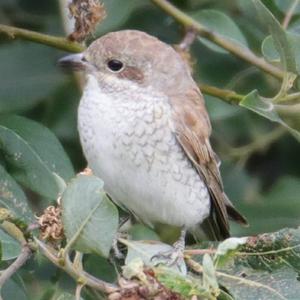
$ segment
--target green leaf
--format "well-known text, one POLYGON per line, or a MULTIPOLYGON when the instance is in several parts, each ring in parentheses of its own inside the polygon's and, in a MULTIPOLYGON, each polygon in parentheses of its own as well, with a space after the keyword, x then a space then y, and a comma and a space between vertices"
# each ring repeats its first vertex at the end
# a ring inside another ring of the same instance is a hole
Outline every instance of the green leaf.
POLYGON ((259 95, 257 90, 255 90, 246 95, 239 104, 239 105, 253 111, 262 116, 274 122, 277 122, 281 124, 282 120, 279 117, 277 113, 274 109, 274 105, 271 101, 270 99, 264 98, 259 95))
POLYGON ((96 277, 101 279, 107 282, 114 282, 117 280, 117 276, 118 276, 116 272, 115 266, 112 264, 106 259, 98 255, 93 254, 89 254, 84 257, 84 270, 89 273, 96 277))
POLYGON ((83 299, 82 297, 78 298, 74 297, 76 296, 66 292, 64 292, 62 293, 58 296, 53 296, 55 297, 51 299, 56 300, 78 300, 76 299, 80 300, 84 300, 83 299))
POLYGON ((44 196, 52 199, 56 198, 61 188, 61 182, 56 178, 60 177, 65 180, 69 180, 73 176, 74 172, 70 161, 56 137, 46 128, 35 122, 19 116, 2 116, 0 119, 0 148, 3 153, 9 167, 9 171, 17 181, 36 192, 44 196))
POLYGON ((16 111, 17 110, 27 110, 31 108, 39 102, 46 98, 60 85, 64 78, 63 74, 56 68, 57 52, 45 46, 32 43, 27 43, 15 41, 12 44, 2 45, 0 50, 2 77, 1 75, 0 88, 0 113, 16 111))
POLYGON ((171 290, 185 297, 184 299, 191 299, 191 296, 195 295, 202 299, 213 299, 210 293, 202 287, 198 280, 188 275, 184 276, 170 269, 163 266, 159 266, 161 267, 155 268, 155 274, 157 279, 165 286, 171 290))
MULTIPOLYGON (((237 265, 241 263, 251 267, 256 270, 260 270, 272 272, 272 271, 286 267, 299 272, 300 270, 300 227, 295 229, 291 228, 285 228, 276 232, 263 234, 253 237, 249 237, 246 244, 240 249, 240 255, 234 258, 237 265)), ((299 286, 300 288, 300 281, 299 286)))
POLYGON ((129 233, 132 239, 135 240, 154 240, 159 241, 160 239, 158 235, 152 230, 148 227, 141 224, 135 224, 129 229, 129 233))
MULTIPOLYGON (((271 40, 267 38, 262 45, 262 52, 271 60, 278 61, 278 56, 285 72, 280 91, 273 99, 269 99, 261 97, 258 95, 257 91, 254 91, 249 94, 241 101, 240 105, 245 107, 267 118, 272 121, 277 122, 284 126, 293 134, 296 139, 300 141, 300 135, 299 131, 287 124, 288 119, 283 120, 277 112, 275 103, 284 96, 285 96, 292 86, 297 76, 297 67, 296 58, 299 59, 295 55, 297 47, 297 43, 293 42, 292 41, 291 35, 289 36, 269 10, 258 0, 253 0, 259 14, 264 23, 266 24, 271 35, 271 40)), ((294 126, 295 122, 288 122, 294 126)), ((278 106, 278 110, 283 109, 278 106)))
POLYGON ((138 278, 142 281, 145 281, 143 280, 147 278, 146 277, 144 273, 144 263, 142 259, 138 257, 137 257, 133 259, 127 264, 123 267, 123 276, 127 279, 138 278))
POLYGON ((300 292, 300 283, 298 279, 298 274, 300 270, 300 228, 296 229, 284 229, 278 232, 248 238, 247 242, 240 251, 240 255, 233 256, 231 262, 217 272, 219 283, 226 287, 234 297, 236 299, 246 300, 257 299, 298 299, 300 292))
MULTIPOLYGON (((166 263, 164 257, 160 257, 160 254, 164 253, 168 253, 175 249, 171 246, 167 244, 157 241, 148 241, 144 240, 144 241, 123 240, 120 242, 127 246, 127 254, 125 262, 126 265, 129 265, 130 263, 138 258, 142 260, 144 264, 148 266, 152 266, 156 265, 160 263, 166 263)), ((173 266, 172 264, 172 269, 183 274, 187 274, 187 269, 184 261, 181 257, 173 266)))
POLYGON ((12 177, 8 174, 4 168, 0 164, 0 207, 6 208, 13 213, 16 218, 20 219, 26 223, 32 222, 34 219, 33 213, 28 205, 26 196, 22 190, 12 177))
POLYGON ((113 15, 113 18, 108 17, 98 26, 97 31, 97 36, 102 35, 105 33, 115 30, 121 26, 132 14, 137 9, 147 5, 149 3, 144 0, 129 0, 122 2, 121 6, 119 0, 102 0, 104 5, 108 16, 113 15))
POLYGON ((284 70, 297 74, 296 66, 296 63, 293 51, 289 44, 287 34, 276 19, 269 10, 264 6, 260 0, 253 0, 256 7, 257 11, 261 18, 264 24, 266 24, 271 35, 273 39, 274 45, 279 54, 282 65, 284 70))
POLYGON ((203 285, 206 290, 210 290, 213 294, 219 294, 219 287, 216 275, 216 273, 214 265, 212 259, 209 254, 204 254, 203 259, 203 264, 202 262, 203 270, 203 285))
POLYGON ((220 101, 218 98, 212 96, 206 95, 205 94, 205 99, 206 107, 209 113, 210 118, 212 122, 225 121, 226 121, 230 118, 236 116, 241 113, 242 109, 235 105, 231 105, 225 102, 220 101))
POLYGON ((21 247, 19 242, 18 242, 1 229, 0 230, 0 238, 2 254, 1 259, 3 261, 10 260, 15 258, 19 255, 21 251, 21 247))
MULTIPOLYGON (((286 13, 290 8, 293 3, 295 3, 295 0, 283 0, 285 1, 280 0, 276 0, 274 1, 276 5, 282 12, 286 13)), ((300 13, 300 3, 299 2, 293 11, 295 15, 300 13)))
MULTIPOLYGON (((280 62, 280 55, 278 51, 275 46, 274 41, 272 36, 267 36, 264 40, 262 44, 262 52, 264 56, 269 62, 277 64, 280 62)), ((300 46, 300 35, 295 33, 288 32, 286 33, 289 46, 290 47, 292 52, 295 59, 296 68, 297 74, 300 74, 300 54, 299 50, 300 46)))
POLYGON ((8 299, 27 300, 29 299, 23 287, 15 281, 13 279, 9 279, 4 285, 1 290, 1 295, 4 300, 8 299))
POLYGON ((274 105, 271 101, 271 99, 261 97, 258 93, 257 90, 255 90, 246 95, 239 104, 239 105, 248 109, 274 122, 276 122, 282 125, 287 128, 296 139, 300 141, 300 132, 299 132, 295 129, 291 127, 285 122, 281 119, 276 110, 276 105, 274 105))
MULTIPOLYGON (((172 250, 172 246, 166 244, 159 241, 148 241, 139 240, 141 241, 128 240, 120 241, 125 244, 127 246, 128 250, 125 262, 125 264, 129 265, 131 261, 137 258, 141 258, 145 265, 152 266, 156 264, 158 260, 152 260, 153 257, 159 253, 170 251, 172 250)), ((163 257, 162 260, 163 262, 163 257)))
POLYGON ((237 238, 232 237, 225 240, 218 245, 217 250, 214 257, 214 260, 216 267, 224 265, 228 260, 232 258, 232 257, 240 248, 243 245, 247 242, 247 237, 237 238))
MULTIPOLYGON (((43 289, 42 296, 38 298, 40 299, 38 300, 50 300, 48 299, 54 300, 55 294, 57 294, 57 287, 52 285, 51 286, 51 282, 48 287, 47 285, 43 287, 43 289)), ((44 281, 44 278, 43 279, 44 281)))
POLYGON ((268 36, 263 40, 262 45, 262 53, 266 60, 274 64, 280 64, 280 56, 277 50, 276 50, 272 36, 268 36))
POLYGON ((68 243, 70 243, 72 248, 85 253, 96 253, 107 258, 118 228, 118 211, 114 204, 107 197, 103 188, 103 181, 95 176, 91 176, 79 175, 70 182, 62 196, 62 204, 63 210, 62 215, 64 228, 68 243))
MULTIPOLYGON (((291 227, 299 225, 300 213, 300 203, 299 199, 300 191, 300 178, 289 176, 281 176, 268 191, 260 192, 251 199, 247 201, 239 201, 239 207, 241 211, 245 212, 250 225, 248 228, 243 228, 242 230, 243 234, 257 234, 263 232, 267 232, 274 231, 286 226, 291 227)), ((235 173, 235 177, 241 175, 235 173)), ((242 228, 238 228, 239 232, 242 228)), ((252 180, 249 175, 249 180, 252 180)), ((249 190, 252 187, 248 187, 249 190)))
POLYGON ((234 299, 245 300, 265 299, 280 300, 295 300, 299 298, 300 292, 299 282, 297 279, 297 272, 289 270, 285 268, 275 271, 271 273, 267 271, 255 271, 250 268, 239 266, 228 270, 231 276, 236 278, 230 278, 220 275, 219 282, 229 290, 234 299))
MULTIPOLYGON (((221 36, 232 42, 236 43, 236 44, 245 48, 249 48, 247 42, 244 36, 232 19, 223 13, 219 11, 213 10, 202 10, 191 14, 193 18, 206 27, 212 31, 217 33, 221 36)), ((212 50, 222 53, 229 53, 222 48, 203 38, 199 38, 200 41, 212 50)))
POLYGON ((300 20, 298 19, 296 20, 291 23, 290 24, 288 30, 288 34, 290 33, 294 33, 299 35, 300 33, 300 20))

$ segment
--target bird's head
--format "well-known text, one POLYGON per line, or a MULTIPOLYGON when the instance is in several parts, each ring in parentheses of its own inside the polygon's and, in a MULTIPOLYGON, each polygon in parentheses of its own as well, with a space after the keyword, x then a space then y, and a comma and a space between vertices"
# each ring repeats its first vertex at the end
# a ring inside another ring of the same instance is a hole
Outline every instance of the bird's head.
POLYGON ((119 90, 123 88, 126 89, 128 85, 152 89, 160 92, 165 91, 176 90, 187 87, 190 81, 190 74, 187 66, 180 56, 172 47, 152 36, 140 31, 132 30, 125 30, 106 34, 95 41, 82 53, 70 55, 63 58, 59 61, 60 65, 72 68, 76 70, 83 70, 88 75, 92 76, 97 79, 100 87, 104 88, 108 86, 119 90))

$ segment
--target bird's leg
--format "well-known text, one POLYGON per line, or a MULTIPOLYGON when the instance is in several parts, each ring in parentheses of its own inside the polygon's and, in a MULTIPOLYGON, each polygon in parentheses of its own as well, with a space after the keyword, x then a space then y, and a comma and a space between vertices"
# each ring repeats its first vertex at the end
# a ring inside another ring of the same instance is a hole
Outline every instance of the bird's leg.
POLYGON ((126 238, 128 237, 127 228, 131 226, 127 223, 130 223, 130 217, 128 216, 126 217, 121 219, 120 221, 119 228, 113 241, 112 247, 113 255, 118 259, 123 259, 125 258, 121 250, 119 249, 118 244, 118 239, 121 238, 126 238))
POLYGON ((186 230, 184 227, 181 231, 179 239, 173 244, 173 249, 172 249, 169 251, 159 253, 155 255, 151 258, 151 260, 162 259, 166 260, 166 264, 169 266, 175 265, 179 260, 183 259, 183 254, 185 247, 185 242, 186 230))
POLYGON ((118 239, 123 236, 123 233, 122 233, 118 231, 116 235, 113 240, 112 247, 113 255, 118 259, 123 259, 125 258, 123 253, 121 251, 118 246, 118 239))
POLYGON ((186 229, 182 229, 180 233, 180 237, 179 238, 173 245, 174 249, 175 249, 181 253, 183 257, 183 252, 185 248, 185 243, 186 229))

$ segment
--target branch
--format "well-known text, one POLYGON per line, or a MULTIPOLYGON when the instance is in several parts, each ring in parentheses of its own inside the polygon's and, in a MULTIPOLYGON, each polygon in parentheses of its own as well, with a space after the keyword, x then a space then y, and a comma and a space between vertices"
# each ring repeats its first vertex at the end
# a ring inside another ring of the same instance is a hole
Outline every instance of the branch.
POLYGON ((247 145, 231 149, 229 153, 230 156, 239 158, 240 157, 244 157, 247 159, 251 155, 256 152, 265 150, 269 148, 271 144, 272 144, 280 138, 287 132, 285 127, 280 126, 270 132, 259 137, 253 142, 247 145))
POLYGON ((187 256, 193 256, 200 255, 209 254, 211 255, 216 253, 217 249, 212 249, 213 248, 209 249, 185 249, 184 251, 184 255, 187 256))
POLYGON ((5 220, 0 224, 0 228, 4 230, 5 232, 11 236, 22 245, 22 246, 27 244, 27 242, 22 231, 13 223, 5 220))
POLYGON ((12 39, 19 38, 25 40, 27 40, 46 45, 66 51, 71 52, 82 52, 85 47, 78 43, 69 41, 68 39, 62 37, 58 37, 40 33, 29 30, 19 28, 0 24, 0 35, 3 34, 7 36, 12 39))
POLYGON ((36 238, 35 237, 35 241, 43 254, 54 264, 58 267, 62 269, 78 282, 80 284, 84 285, 89 286, 95 289, 109 294, 115 292, 119 290, 117 286, 113 284, 108 283, 91 275, 83 270, 79 268, 77 269, 72 263, 70 259, 68 254, 65 255, 63 263, 61 262, 61 258, 57 252, 36 238))
POLYGON ((194 42, 197 36, 197 33, 192 29, 188 29, 182 40, 178 45, 181 50, 185 51, 189 51, 190 47, 194 42))
POLYGON ((293 16, 294 12, 296 8, 299 3, 299 0, 294 0, 294 1, 290 6, 287 12, 283 21, 282 26, 284 29, 288 29, 287 28, 293 16))
MULTIPOLYGON (((46 45, 59 49, 70 52, 82 52, 85 48, 84 46, 78 43, 69 41, 65 38, 48 35, 28 30, 0 24, 0 34, 4 34, 13 39, 18 38, 25 40, 27 40, 46 45)), ((220 89, 215 87, 203 84, 200 87, 203 93, 211 95, 220 98, 226 102, 238 104, 238 102, 244 97, 241 95, 239 95, 233 91, 225 90, 220 89)), ((186 47, 189 47, 190 39, 193 39, 193 31, 189 31, 188 40, 185 40, 186 47)))
POLYGON ((77 284, 75 294, 75 300, 79 300, 82 299, 81 296, 81 291, 84 285, 80 284, 77 284))
POLYGON ((290 102, 296 100, 300 100, 300 92, 295 92, 297 93, 290 94, 285 96, 280 99, 278 99, 278 102, 290 102))
MULTIPOLYGON (((274 294, 276 294, 279 298, 284 299, 286 299, 276 290, 269 286, 262 284, 259 282, 232 275, 223 272, 217 271, 215 271, 217 277, 224 277, 232 281, 236 282, 236 284, 244 284, 250 287, 255 288, 262 288, 269 291, 274 294)), ((187 264, 194 272, 198 273, 203 274, 203 266, 194 260, 190 258, 186 260, 187 264)))
MULTIPOLYGON (((0 279, 0 290, 7 280, 22 267, 29 258, 34 250, 32 249, 30 243, 29 245, 26 239, 25 240, 24 233, 15 224, 10 221, 6 221, 10 219, 10 215, 8 210, 4 209, 7 213, 0 217, 2 218, 2 223, 0 224, 0 228, 3 230, 21 244, 22 247, 21 252, 15 261, 6 269, 1 272, 0 279)), ((3 208, 2 210, 2 215, 3 213, 3 208)), ((1 295, 0 298, 1 300, 1 295)))
POLYGON ((300 103, 296 104, 290 105, 276 105, 276 111, 283 114, 293 116, 294 114, 294 116, 299 118, 300 110, 300 103))
POLYGON ((228 103, 233 104, 239 104, 239 103, 245 96, 237 93, 231 90, 227 90, 204 84, 200 84, 199 86, 201 91, 205 94, 216 97, 228 103))
POLYGON ((225 38, 214 32, 213 32, 183 12, 178 9, 173 5, 166 0, 150 0, 155 4, 180 23, 184 26, 188 28, 192 28, 201 36, 207 39, 238 57, 259 68, 265 72, 279 79, 283 79, 284 72, 278 68, 268 63, 262 58, 257 56, 251 51, 238 45, 235 43, 225 39, 225 38))
POLYGON ((0 281, 0 290, 2 287, 9 278, 21 268, 30 257, 32 253, 32 251, 29 246, 30 245, 26 244, 24 245, 23 246, 20 254, 17 258, 8 268, 1 272, 0 281))

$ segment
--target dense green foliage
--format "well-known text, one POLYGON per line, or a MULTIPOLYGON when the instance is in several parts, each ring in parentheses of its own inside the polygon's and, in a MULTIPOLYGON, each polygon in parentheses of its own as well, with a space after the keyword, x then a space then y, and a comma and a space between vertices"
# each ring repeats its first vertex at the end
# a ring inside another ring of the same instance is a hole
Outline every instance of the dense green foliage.
MULTIPOLYGON (((199 22, 228 41, 232 42, 246 53, 249 49, 259 56, 263 56, 271 64, 281 68, 283 76, 279 79, 263 71, 254 65, 239 58, 205 37, 198 37, 191 48, 195 80, 202 85, 206 103, 213 127, 212 143, 222 162, 221 168, 225 191, 234 204, 246 216, 251 226, 245 228, 232 224, 232 236, 245 236, 277 231, 287 227, 297 227, 300 223, 300 4, 294 10, 294 15, 285 30, 281 25, 295 0, 263 0, 264 6, 258 0, 177 0, 171 2, 199 22), (207 87, 212 86, 236 92, 238 101, 219 95, 219 98, 207 87)), ((74 76, 63 74, 56 65, 56 61, 66 53, 55 48, 23 40, 14 40, 0 34, 0 206, 8 209, 12 215, 2 217, 0 212, 0 220, 6 219, 20 227, 33 223, 35 214, 40 215, 47 206, 55 204, 55 200, 70 182, 62 197, 65 201, 65 215, 62 215, 68 240, 74 239, 69 247, 89 253, 85 256, 84 267, 87 272, 112 283, 117 276, 113 264, 96 254, 107 256, 117 227, 118 212, 102 190, 102 181, 93 177, 88 179, 81 175, 75 179, 70 180, 86 166, 76 130, 77 106, 81 94, 78 82, 74 76), (91 200, 79 210, 81 197, 91 200), (93 214, 103 214, 102 223, 99 223, 93 214), (103 239, 93 240, 98 232, 103 232, 103 239)), ((176 273, 171 275, 164 268, 156 270, 158 279, 171 288, 174 286, 188 296, 194 288, 199 292, 195 294, 212 299, 215 294, 219 294, 219 283, 229 290, 221 293, 222 299, 232 299, 226 292, 231 292, 235 299, 300 299, 299 281, 299 230, 282 231, 269 238, 275 243, 264 245, 264 239, 256 241, 253 250, 242 239, 225 246, 225 254, 218 253, 212 259, 208 256, 198 258, 203 267, 203 282, 186 281, 176 273), (242 252, 274 251, 275 256, 281 248, 288 248, 287 257, 280 256, 276 265, 269 257, 256 256, 257 261, 233 256, 228 249, 242 252), (248 281, 238 286, 228 278, 222 277, 223 271, 235 277, 246 273, 257 285, 257 295, 248 291, 254 287, 248 281), (220 266, 216 263, 222 255, 234 257, 229 267, 220 266), (267 276, 273 272, 272 280, 267 276), (261 287, 264 283, 269 288, 261 287), (272 289, 280 292, 279 296, 272 289)), ((98 26, 95 35, 88 42, 109 31, 131 28, 143 30, 170 44, 178 44, 185 34, 180 24, 148 0, 102 0, 108 13, 105 21, 98 26)), ((76 285, 63 271, 51 264, 39 251, 6 283, 1 291, 3 299, 72 299, 76 285)), ((28 29, 52 35, 65 36, 63 20, 58 1, 0 0, 0 23, 28 29)), ((0 229, 2 270, 22 251, 18 242, 0 229)), ((143 244, 142 242, 123 243, 128 246, 130 257, 141 256, 135 253, 167 246, 143 244)), ((157 239, 157 235, 147 229, 137 226, 132 229, 132 236, 136 239, 157 239)), ((82 295, 84 299, 100 299, 99 293, 87 288, 82 295)), ((135 266, 129 273, 137 277, 135 266)))

